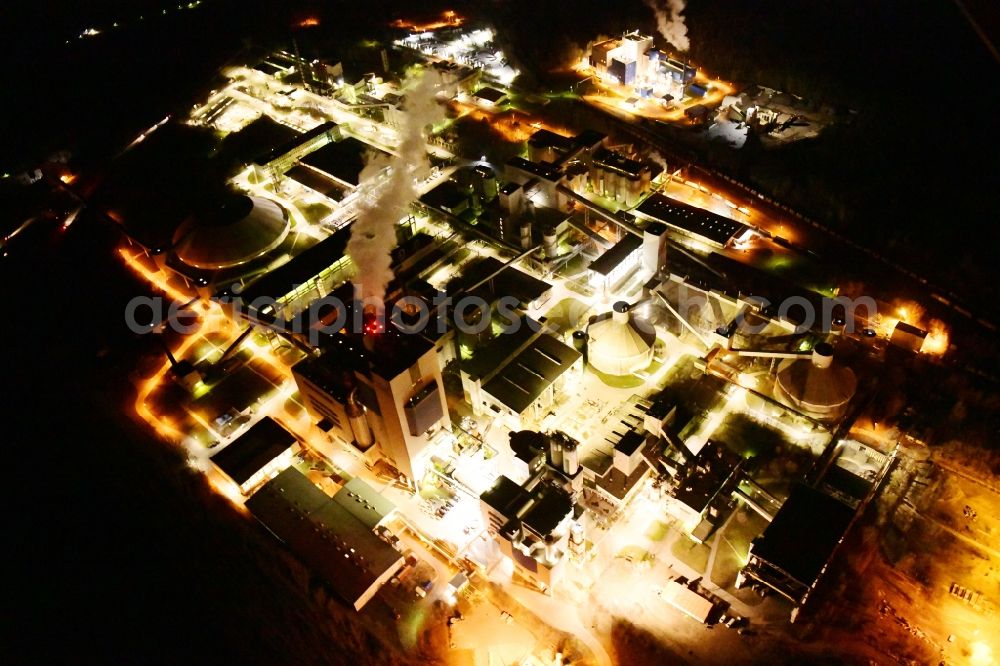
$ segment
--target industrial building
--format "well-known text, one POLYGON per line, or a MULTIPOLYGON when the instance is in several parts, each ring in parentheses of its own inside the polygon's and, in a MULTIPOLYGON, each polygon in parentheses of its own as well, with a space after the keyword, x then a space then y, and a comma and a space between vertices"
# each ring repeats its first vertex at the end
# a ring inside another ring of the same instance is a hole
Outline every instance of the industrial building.
POLYGON ((435 346, 419 335, 401 333, 390 324, 383 333, 360 335, 334 334, 322 352, 301 361, 293 367, 293 376, 310 413, 344 441, 352 442, 364 452, 374 445, 410 483, 417 483, 423 476, 427 447, 436 436, 449 430, 451 425, 435 346))
POLYGON ((836 441, 826 457, 826 463, 814 485, 797 484, 762 534, 751 543, 747 563, 737 577, 736 586, 740 587, 750 580, 766 585, 792 602, 791 620, 795 620, 829 566, 837 550, 864 504, 869 501, 890 468, 891 457, 855 440, 836 441))
POLYGON ((511 445, 518 458, 531 460, 528 467, 530 475, 521 485, 504 475, 499 476, 493 486, 480 495, 480 505, 484 523, 503 554, 513 562, 516 571, 543 590, 549 589, 560 578, 571 540, 582 541, 579 529, 573 537, 574 501, 573 480, 579 478, 580 470, 574 442, 529 431, 510 433, 511 445))
POLYGON ((593 449, 582 457, 583 482, 581 495, 584 505, 602 514, 609 515, 626 505, 634 497, 654 469, 651 461, 658 457, 659 442, 637 429, 631 429, 620 435, 614 443, 609 455, 603 450, 593 449))
POLYGON ((660 168, 649 163, 629 158, 619 152, 601 148, 594 153, 589 173, 590 185, 595 193, 620 203, 626 208, 630 208, 638 204, 642 196, 649 188, 652 179, 660 173, 660 168))
POLYGON ((704 209, 686 204, 659 193, 655 193, 646 199, 634 212, 639 219, 644 219, 664 224, 674 231, 715 247, 726 247, 751 229, 747 225, 704 209))
POLYGON ((927 337, 927 331, 902 321, 896 323, 891 335, 890 340, 892 344, 918 354, 921 350, 927 337))
POLYGON ((242 495, 247 496, 258 486, 290 463, 293 456, 300 448, 297 438, 270 417, 264 417, 233 441, 210 458, 211 463, 222 475, 236 486, 242 495))
POLYGON ((404 557, 398 550, 374 533, 373 528, 383 522, 386 509, 392 510, 392 505, 375 493, 367 484, 355 483, 349 488, 345 486, 331 499, 294 467, 288 467, 248 499, 246 505, 252 515, 289 548, 307 566, 325 581, 339 598, 360 611, 385 583, 404 566, 404 557))
POLYGON ((602 254, 589 265, 590 281, 595 290, 606 297, 613 293, 616 286, 632 275, 640 263, 643 253, 643 239, 633 234, 626 234, 620 241, 602 254))
POLYGON ((512 428, 520 429, 524 423, 536 423, 544 417, 562 386, 581 371, 581 353, 545 331, 542 324, 523 316, 515 332, 496 336, 472 353, 471 357, 462 361, 462 377, 466 398, 476 414, 487 414, 503 417, 512 428))
POLYGON ((686 86, 696 77, 696 69, 683 62, 672 58, 655 48, 653 38, 636 32, 624 34, 621 39, 609 39, 592 45, 587 61, 602 80, 627 87, 641 97, 652 97, 681 100, 686 86))
POLYGON ((744 461, 742 457, 731 451, 723 443, 708 441, 694 456, 682 443, 683 454, 687 461, 685 466, 674 479, 668 492, 668 512, 679 520, 694 541, 703 542, 718 523, 731 493, 735 489, 744 461))
POLYGON ((762 535, 751 543, 748 562, 738 576, 736 586, 741 587, 750 579, 763 583, 794 603, 793 619, 827 568, 855 515, 854 509, 818 489, 799 483, 793 489, 762 535))

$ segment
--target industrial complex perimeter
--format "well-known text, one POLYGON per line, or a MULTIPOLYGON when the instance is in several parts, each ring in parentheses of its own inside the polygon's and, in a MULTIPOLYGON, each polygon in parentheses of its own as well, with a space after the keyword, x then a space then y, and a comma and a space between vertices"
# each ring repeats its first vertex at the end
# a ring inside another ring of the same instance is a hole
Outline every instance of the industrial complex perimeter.
MULTIPOLYGON (((885 302, 857 308, 817 271, 788 268, 820 265, 798 236, 810 223, 734 184, 712 178, 641 139, 646 123, 713 126, 739 144, 750 131, 788 142, 816 134, 827 120, 795 112, 795 100, 774 90, 747 94, 708 76, 639 32, 595 43, 571 69, 590 79, 575 102, 608 119, 601 127, 576 127, 547 113, 547 96, 511 87, 516 75, 489 30, 448 14, 431 29, 403 24, 389 51, 406 65, 357 76, 340 66, 280 51, 222 70, 223 83, 192 105, 189 116, 167 118, 134 140, 88 205, 123 230, 120 258, 165 298, 127 313, 163 344, 156 367, 137 370, 134 411, 161 439, 183 448, 216 490, 299 559, 339 601, 406 643, 428 623, 447 622, 446 659, 459 663, 611 663, 610 625, 617 616, 672 639, 694 661, 719 661, 773 629, 789 632, 823 609, 823 586, 859 519, 887 496, 912 508, 933 474, 926 448, 916 435, 881 427, 869 414, 874 376, 899 355, 946 356, 947 336, 885 302), (238 165, 189 201, 186 183, 222 163, 238 165), (468 150, 468 132, 485 126, 509 152, 499 161, 494 145, 468 150), (354 297, 374 282, 380 306, 364 308, 354 297), (380 242, 389 269, 360 259, 380 242), (429 326, 408 326, 428 313, 429 326)), ((991 622, 994 602, 958 573, 943 602, 968 611, 950 632, 922 636, 945 658, 1000 650, 991 622)))

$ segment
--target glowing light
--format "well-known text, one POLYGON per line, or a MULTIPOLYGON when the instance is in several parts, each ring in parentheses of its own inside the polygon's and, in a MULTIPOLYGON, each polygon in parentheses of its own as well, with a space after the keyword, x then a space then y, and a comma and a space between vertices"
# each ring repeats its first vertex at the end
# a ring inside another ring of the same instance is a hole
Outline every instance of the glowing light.
POLYGON ((947 351, 949 347, 949 333, 947 328, 941 320, 931 319, 928 333, 924 340, 920 352, 926 354, 940 356, 944 355, 947 351))
POLYGON ((69 173, 63 173, 59 178, 62 183, 67 184, 72 184, 76 179, 75 174, 69 173))
POLYGON ((970 652, 969 663, 975 666, 990 666, 996 663, 993 657, 992 648, 987 644, 981 641, 976 641, 970 644, 970 652))
POLYGON ((320 23, 319 19, 315 17, 307 17, 297 23, 297 27, 303 27, 301 28, 318 26, 320 23))
POLYGON ((414 21, 405 19, 398 19, 390 23, 391 27, 408 30, 415 33, 424 33, 448 27, 456 27, 460 26, 465 22, 465 18, 450 10, 442 12, 440 20, 423 23, 418 23, 414 21))

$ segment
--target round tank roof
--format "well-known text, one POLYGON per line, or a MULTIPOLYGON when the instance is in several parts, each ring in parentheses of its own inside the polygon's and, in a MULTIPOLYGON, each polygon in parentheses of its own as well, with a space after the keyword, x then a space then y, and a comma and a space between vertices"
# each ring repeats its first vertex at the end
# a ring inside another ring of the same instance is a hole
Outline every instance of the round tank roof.
POLYGON ((274 201, 261 197, 251 197, 239 194, 232 194, 201 213, 194 215, 178 228, 174 236, 174 252, 184 264, 203 270, 216 270, 240 265, 258 258, 277 248, 287 236, 289 225, 287 211, 274 201))
POLYGON ((832 348, 828 345, 817 345, 811 357, 785 360, 779 367, 775 383, 775 394, 790 405, 818 418, 837 418, 853 397, 857 387, 857 378, 852 370, 833 361, 832 348))
POLYGON ((648 366, 652 360, 656 336, 651 326, 641 326, 630 316, 628 303, 619 302, 614 304, 612 312, 591 324, 588 330, 590 341, 588 348, 588 362, 597 370, 605 374, 618 376, 631 374, 648 366))

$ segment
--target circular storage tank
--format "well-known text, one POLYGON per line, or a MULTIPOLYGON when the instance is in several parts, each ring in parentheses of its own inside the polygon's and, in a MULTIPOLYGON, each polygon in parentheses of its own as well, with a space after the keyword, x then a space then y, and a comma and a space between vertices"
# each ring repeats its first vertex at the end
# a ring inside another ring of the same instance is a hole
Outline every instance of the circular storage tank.
POLYGON ((289 229, 288 213, 274 201, 261 197, 232 194, 208 210, 192 217, 179 227, 174 236, 174 251, 178 259, 188 266, 204 270, 217 270, 241 265, 263 256, 275 249, 285 240, 289 229))
POLYGON ((652 361, 656 336, 651 327, 640 327, 631 316, 628 304, 620 301, 614 304, 612 312, 589 325, 588 363, 601 373, 618 376, 628 375, 648 367, 652 361))
POLYGON ((849 368, 835 362, 833 356, 833 347, 827 343, 819 343, 814 349, 811 358, 788 359, 780 365, 776 376, 774 394, 779 400, 808 415, 821 420, 834 420, 842 416, 848 404, 856 392, 857 382, 854 372, 849 368))

